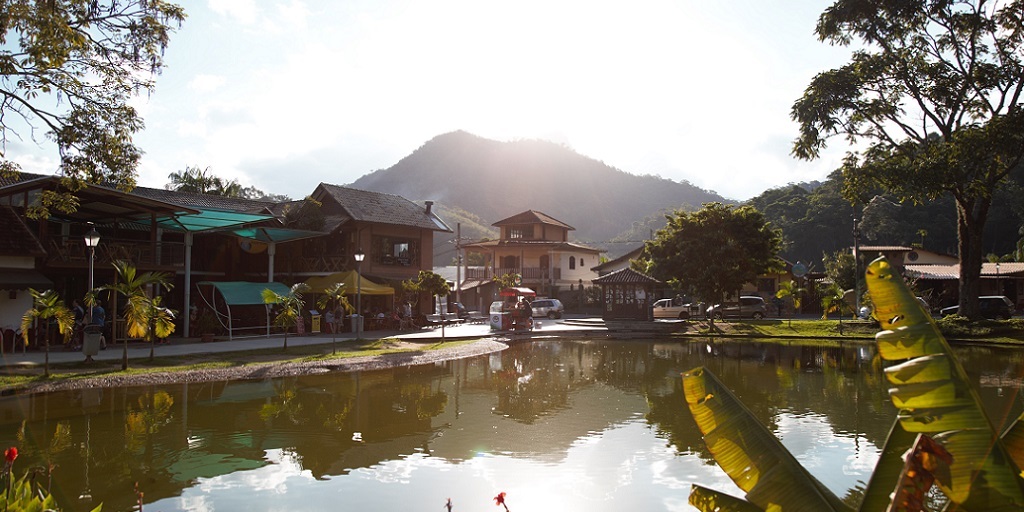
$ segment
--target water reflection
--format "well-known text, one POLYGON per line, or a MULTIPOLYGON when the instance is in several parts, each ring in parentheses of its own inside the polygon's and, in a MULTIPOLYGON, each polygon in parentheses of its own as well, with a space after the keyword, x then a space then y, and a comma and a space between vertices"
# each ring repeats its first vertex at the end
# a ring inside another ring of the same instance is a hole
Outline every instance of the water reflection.
MULTIPOLYGON (((19 461, 53 468, 53 492, 72 510, 88 510, 92 502, 104 502, 104 510, 132 510, 135 481, 144 492, 148 510, 324 509, 331 508, 386 510, 416 506, 439 509, 450 496, 457 510, 483 508, 498 491, 507 491, 510 508, 585 510, 684 510, 691 482, 739 493, 713 462, 685 405, 680 373, 696 366, 708 366, 770 428, 810 471, 839 495, 854 499, 871 471, 894 416, 872 347, 825 348, 800 345, 730 342, 560 341, 523 343, 496 354, 440 364, 362 373, 308 376, 277 380, 186 384, 157 388, 112 388, 7 398, 0 402, 0 432, 23 449, 19 461)), ((960 350, 995 421, 1005 421, 1020 413, 1021 352, 972 347, 960 350)))

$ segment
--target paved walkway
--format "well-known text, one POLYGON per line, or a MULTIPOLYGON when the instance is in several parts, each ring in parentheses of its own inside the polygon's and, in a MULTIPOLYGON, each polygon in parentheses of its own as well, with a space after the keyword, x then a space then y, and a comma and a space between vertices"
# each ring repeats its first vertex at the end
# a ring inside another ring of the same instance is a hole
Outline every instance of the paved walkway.
MULTIPOLYGON (((171 338, 171 343, 155 347, 155 356, 177 356, 206 353, 218 353, 277 348, 283 347, 283 336, 275 334, 268 337, 246 337, 203 344, 197 339, 171 338)), ((592 331, 605 331, 600 319, 577 319, 568 323, 558 320, 540 319, 538 327, 531 333, 536 336, 569 332, 592 331)), ((441 341, 443 330, 439 327, 426 327, 416 331, 364 331, 362 338, 367 339, 378 339, 396 337, 404 340, 418 342, 441 341)), ((507 335, 508 333, 492 331, 487 323, 448 325, 444 328, 444 339, 460 339, 507 335)), ((4 366, 31 366, 43 364, 45 355, 40 349, 26 352, 5 353, 2 358, 4 366)), ((322 334, 298 336, 291 335, 287 338, 289 347, 331 344, 334 335, 322 334)), ((71 363, 84 361, 84 355, 79 351, 66 351, 61 347, 52 347, 49 356, 50 363, 71 363)), ((150 344, 136 341, 128 343, 128 359, 148 359, 150 352, 150 344)), ((123 345, 108 345, 107 350, 101 350, 93 359, 99 361, 120 361, 123 356, 123 345)), ((336 338, 338 342, 355 339, 355 333, 339 333, 336 338)))

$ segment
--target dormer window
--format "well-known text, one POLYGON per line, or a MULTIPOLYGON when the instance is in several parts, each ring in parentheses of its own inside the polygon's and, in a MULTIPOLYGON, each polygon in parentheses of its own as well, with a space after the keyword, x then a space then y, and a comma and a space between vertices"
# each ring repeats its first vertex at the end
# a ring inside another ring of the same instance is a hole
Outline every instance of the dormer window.
POLYGON ((533 229, 531 225, 515 225, 513 226, 509 226, 508 231, 508 239, 533 239, 533 229))

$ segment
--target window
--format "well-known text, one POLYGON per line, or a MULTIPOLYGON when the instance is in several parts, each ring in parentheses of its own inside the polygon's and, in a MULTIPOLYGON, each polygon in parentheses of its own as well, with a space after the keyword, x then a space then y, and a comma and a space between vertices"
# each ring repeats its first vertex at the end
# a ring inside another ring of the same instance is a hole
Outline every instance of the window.
POLYGON ((575 269, 576 267, 576 260, 574 256, 570 256, 569 258, 568 265, 570 270, 575 269))
POLYGON ((509 239, 533 239, 533 230, 531 225, 515 225, 513 226, 509 226, 508 231, 508 235, 509 239))
POLYGON ((585 267, 584 260, 582 257, 579 260, 579 265, 582 269, 583 268, 585 267))
POLYGON ((374 262, 385 265, 396 265, 407 266, 419 263, 418 256, 418 241, 406 238, 379 236, 373 237, 373 251, 372 258, 374 262))

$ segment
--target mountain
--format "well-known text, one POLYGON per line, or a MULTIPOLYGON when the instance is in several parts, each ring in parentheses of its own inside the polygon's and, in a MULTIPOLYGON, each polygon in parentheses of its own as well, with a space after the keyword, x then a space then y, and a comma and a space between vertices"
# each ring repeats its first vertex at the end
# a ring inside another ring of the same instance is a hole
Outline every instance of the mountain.
MULTIPOLYGON (((460 130, 435 137, 391 167, 367 174, 348 186, 356 188, 400 195, 414 201, 433 200, 441 209, 442 216, 454 229, 456 222, 463 222, 463 238, 495 237, 497 233, 490 224, 529 209, 541 211, 576 228, 572 235, 575 239, 613 252, 615 248, 607 245, 652 216, 663 217, 663 213, 681 208, 695 209, 705 202, 729 202, 714 192, 701 189, 687 182, 675 182, 658 176, 629 174, 555 143, 539 140, 493 141, 460 130)), ((449 261, 438 253, 438 264, 449 261)))

